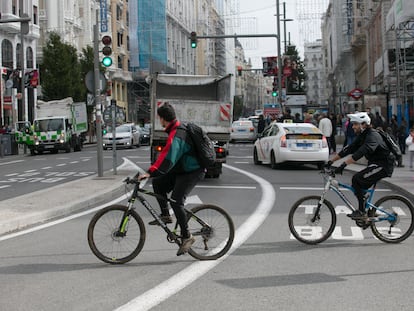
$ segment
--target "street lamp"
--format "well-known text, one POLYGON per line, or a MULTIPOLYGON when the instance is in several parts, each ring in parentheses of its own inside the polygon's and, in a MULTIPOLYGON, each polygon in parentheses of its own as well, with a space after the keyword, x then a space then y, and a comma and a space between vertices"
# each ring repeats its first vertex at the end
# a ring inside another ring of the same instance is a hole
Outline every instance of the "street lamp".
POLYGON ((286 22, 293 21, 293 19, 287 19, 286 16, 286 4, 287 3, 283 2, 283 19, 280 19, 281 22, 282 20, 284 27, 284 53, 288 52, 287 51, 287 47, 286 32, 286 22))

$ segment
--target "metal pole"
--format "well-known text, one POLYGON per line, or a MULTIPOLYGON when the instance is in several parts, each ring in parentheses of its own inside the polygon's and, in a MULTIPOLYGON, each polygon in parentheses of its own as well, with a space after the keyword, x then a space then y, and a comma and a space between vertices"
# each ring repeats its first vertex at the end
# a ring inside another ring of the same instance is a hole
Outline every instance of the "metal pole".
POLYGON ((287 44, 286 37, 286 6, 285 8, 286 3, 284 1, 283 3, 283 15, 284 31, 284 53, 286 54, 287 50, 287 46, 286 42, 287 44))
MULTIPOLYGON (((28 121, 28 113, 26 105, 25 87, 24 78, 25 73, 24 72, 25 68, 24 59, 25 50, 24 43, 24 30, 22 24, 23 23, 20 23, 20 27, 21 51, 20 55, 21 71, 21 106, 23 111, 22 114, 23 121, 28 121)), ((20 0, 19 3, 20 13, 20 17, 23 18, 23 0, 20 0)))
POLYGON ((113 160, 113 174, 116 175, 117 175, 117 162, 116 143, 116 100, 112 99, 111 102, 111 108, 112 128, 112 140, 113 160))
POLYGON ((94 32, 94 85, 95 93, 96 115, 96 126, 97 148, 97 155, 98 173, 98 177, 103 177, 103 157, 102 134, 102 119, 101 96, 101 92, 99 80, 99 19, 99 12, 100 11, 96 10, 96 23, 93 28, 94 32))
POLYGON ((283 68, 282 67, 281 50, 280 29, 280 15, 279 0, 276 0, 276 7, 277 27, 277 47, 278 67, 278 100, 280 105, 283 111, 282 102, 282 72, 283 68))

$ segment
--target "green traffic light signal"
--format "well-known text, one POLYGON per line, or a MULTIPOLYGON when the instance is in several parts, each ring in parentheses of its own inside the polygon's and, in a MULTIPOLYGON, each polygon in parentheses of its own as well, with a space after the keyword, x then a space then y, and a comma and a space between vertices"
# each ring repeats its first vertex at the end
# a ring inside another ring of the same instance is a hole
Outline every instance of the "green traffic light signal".
POLYGON ((106 128, 102 130, 102 134, 104 135, 107 134, 107 129, 106 128))
POLYGON ((102 62, 103 66, 107 67, 111 66, 113 62, 111 57, 109 56, 112 54, 112 50, 111 43, 112 45, 112 40, 110 36, 106 35, 107 36, 103 36, 101 41, 104 46, 102 49, 102 52, 104 56, 102 60, 102 62))
POLYGON ((112 58, 108 56, 107 56, 103 58, 102 61, 103 66, 108 67, 112 65, 112 58))
POLYGON ((197 36, 196 32, 191 32, 190 37, 191 44, 191 48, 196 48, 197 46, 197 36))
POLYGON ((272 97, 277 97, 278 96, 278 92, 276 91, 272 91, 272 97))

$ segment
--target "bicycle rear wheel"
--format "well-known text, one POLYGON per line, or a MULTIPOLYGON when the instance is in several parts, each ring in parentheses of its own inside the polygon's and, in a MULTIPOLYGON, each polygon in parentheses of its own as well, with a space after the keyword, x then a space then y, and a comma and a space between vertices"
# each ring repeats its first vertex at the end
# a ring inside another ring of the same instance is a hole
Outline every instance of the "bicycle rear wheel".
POLYGON ((91 220, 88 229, 88 243, 93 253, 101 260, 107 263, 116 264, 123 264, 135 258, 143 248, 146 236, 145 226, 140 216, 133 210, 128 211, 128 221, 124 222, 124 215, 128 208, 122 205, 111 205, 97 212, 91 220), (121 226, 126 229, 120 232, 121 226))
MULTIPOLYGON (((381 241, 389 243, 398 243, 404 240, 410 236, 414 229, 414 208, 410 201, 405 197, 397 195, 392 195, 383 197, 376 202, 375 206, 387 212, 391 213, 395 216, 395 220, 390 217, 385 220, 376 222, 372 220, 371 228, 374 235, 381 241)), ((386 214, 374 209, 370 209, 368 213, 369 217, 386 217, 386 214)))
POLYGON ((298 241, 311 245, 323 242, 331 236, 336 224, 336 214, 333 206, 329 201, 324 200, 319 209, 318 213, 316 214, 318 204, 320 200, 320 196, 308 196, 300 199, 293 205, 289 213, 288 222, 291 233, 298 241))
POLYGON ((233 243, 235 231, 234 225, 232 219, 226 211, 220 207, 208 204, 204 204, 194 207, 191 211, 193 215, 189 214, 188 225, 190 233, 195 237, 196 241, 188 252, 194 258, 201 260, 214 260, 219 258, 226 254, 233 243))

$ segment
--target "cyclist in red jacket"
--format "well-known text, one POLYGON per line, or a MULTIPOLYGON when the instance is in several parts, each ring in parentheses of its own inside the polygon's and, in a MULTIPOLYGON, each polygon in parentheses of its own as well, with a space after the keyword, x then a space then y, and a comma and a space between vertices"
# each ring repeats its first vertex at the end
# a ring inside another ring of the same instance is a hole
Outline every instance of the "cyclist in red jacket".
MULTIPOLYGON (((204 170, 200 165, 196 157, 194 148, 191 139, 187 134, 186 127, 177 120, 174 108, 168 103, 164 103, 162 106, 158 107, 157 112, 160 122, 168 136, 166 144, 156 161, 150 167, 146 173, 139 175, 139 180, 150 177, 153 177, 152 183, 154 192, 166 198, 168 193, 172 191, 171 198, 172 201, 171 206, 173 210, 181 229, 182 243, 177 253, 177 256, 184 254, 190 249, 195 240, 188 230, 187 216, 184 210, 184 204, 186 198, 195 186, 204 176, 204 170)), ((161 199, 157 199, 161 209, 161 219, 166 223, 172 223, 172 219, 170 215, 167 201, 161 199)), ((155 221, 148 223, 154 225, 159 224, 155 221)))

